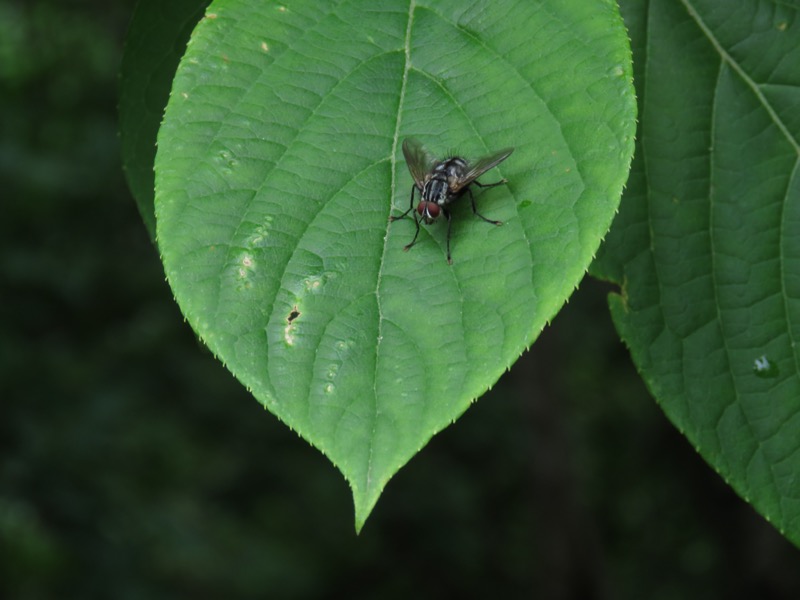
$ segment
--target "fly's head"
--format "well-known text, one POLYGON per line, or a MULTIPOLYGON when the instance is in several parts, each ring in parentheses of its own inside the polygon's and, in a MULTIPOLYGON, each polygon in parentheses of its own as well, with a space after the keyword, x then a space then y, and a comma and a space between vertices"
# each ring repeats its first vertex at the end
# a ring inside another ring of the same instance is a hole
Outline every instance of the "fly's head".
POLYGON ((428 201, 423 199, 418 204, 416 210, 422 221, 423 221, 427 224, 433 223, 439 216, 441 212, 441 207, 436 202, 428 201))

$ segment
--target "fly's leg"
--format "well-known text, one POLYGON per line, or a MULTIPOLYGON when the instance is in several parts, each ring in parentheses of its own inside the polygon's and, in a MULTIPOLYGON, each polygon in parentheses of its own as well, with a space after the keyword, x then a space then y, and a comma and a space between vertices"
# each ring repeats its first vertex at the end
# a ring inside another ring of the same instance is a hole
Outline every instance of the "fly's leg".
MULTIPOLYGON (((485 221, 492 224, 496 225, 500 225, 503 223, 500 221, 492 220, 485 217, 478 212, 476 206, 474 196, 470 187, 468 187, 467 190, 470 196, 472 208, 473 213, 485 221)), ((501 184, 506 182, 506 180, 502 180, 492 184, 480 184, 477 182, 472 182, 482 187, 494 187, 501 184)))
POLYGON ((390 216, 390 223, 404 218, 408 215, 408 213, 412 211, 414 207, 414 192, 416 188, 416 185, 412 185, 411 195, 410 200, 410 208, 401 215, 399 216, 390 216))
MULTIPOLYGON (((419 220, 416 213, 414 213, 414 219, 416 227, 416 231, 412 241, 403 248, 404 251, 407 251, 415 244, 420 231, 420 227, 419 220)), ((397 218, 402 218, 401 216, 397 218)), ((412 193, 413 195, 413 190, 412 193)))
POLYGON ((472 184, 477 185, 480 187, 489 188, 493 187, 507 183, 507 179, 503 179, 499 181, 494 183, 488 184, 483 184, 477 181, 473 181, 472 184))
POLYGON ((443 207, 443 212, 448 222, 446 242, 447 254, 447 262, 452 265, 452 261, 450 248, 451 228, 452 221, 450 211, 443 207))
MULTIPOLYGON (((390 223, 404 218, 414 209, 414 193, 417 185, 412 185, 410 200, 410 207, 401 216, 390 216, 390 223)), ((404 246, 403 250, 407 251, 415 244, 420 231, 420 226, 416 211, 413 215, 416 227, 415 235, 410 243, 404 246)))

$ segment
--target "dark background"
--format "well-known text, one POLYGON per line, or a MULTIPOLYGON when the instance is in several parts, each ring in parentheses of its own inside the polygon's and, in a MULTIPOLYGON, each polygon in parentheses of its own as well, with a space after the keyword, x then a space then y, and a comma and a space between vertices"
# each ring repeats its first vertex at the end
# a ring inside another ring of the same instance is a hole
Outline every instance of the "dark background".
POLYGON ((534 346, 457 424, 440 434, 392 480, 360 536, 354 534, 352 502, 345 481, 323 456, 272 417, 198 343, 179 312, 121 173, 116 122, 117 71, 132 0, 0 2, 0 598, 69 598, 442 598, 527 597, 550 598, 800 598, 800 553, 736 496, 670 425, 644 387, 614 331, 604 303, 608 287, 588 279, 534 346))

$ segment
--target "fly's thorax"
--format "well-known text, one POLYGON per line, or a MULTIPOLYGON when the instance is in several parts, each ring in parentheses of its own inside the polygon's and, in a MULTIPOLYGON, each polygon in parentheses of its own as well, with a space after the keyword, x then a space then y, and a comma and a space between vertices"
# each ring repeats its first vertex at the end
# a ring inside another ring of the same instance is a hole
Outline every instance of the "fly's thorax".
POLYGON ((447 203, 448 199, 449 189, 447 181, 444 175, 440 174, 434 172, 433 176, 427 182, 422 192, 422 199, 426 202, 435 203, 441 206, 447 203))
POLYGON ((451 195, 453 189, 455 189, 460 179, 468 169, 468 165, 467 161, 459 157, 452 157, 438 163, 432 168, 430 177, 422 190, 422 196, 425 201, 434 202, 443 207, 453 199, 451 195))

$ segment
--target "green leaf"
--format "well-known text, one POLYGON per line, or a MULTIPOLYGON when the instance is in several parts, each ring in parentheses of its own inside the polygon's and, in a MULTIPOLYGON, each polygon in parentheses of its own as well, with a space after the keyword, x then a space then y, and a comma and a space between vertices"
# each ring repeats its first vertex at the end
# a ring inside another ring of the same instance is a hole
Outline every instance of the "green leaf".
POLYGON ((178 72, 160 134, 156 168, 157 235, 169 281, 187 319, 210 348, 267 408, 330 458, 351 484, 359 530, 391 476, 500 377, 554 315, 582 277, 616 210, 632 152, 635 109, 628 42, 615 4, 608 2, 441 2, 329 3, 325 10, 310 0, 285 6, 245 0, 216 1, 196 29, 178 72), (412 183, 400 147, 406 136, 417 136, 436 154, 455 147, 468 158, 515 145, 516 153, 483 178, 487 183, 505 176, 509 184, 476 191, 481 213, 505 223, 497 228, 473 216, 467 201, 453 208, 452 266, 445 261, 446 227, 441 223, 423 227, 417 245, 403 253, 415 230, 413 220, 388 221, 408 207, 412 183))
POLYGON ((747 500, 794 543, 800 543, 800 348, 796 347, 800 336, 800 176, 800 20, 796 5, 745 0, 733 4, 696 0, 656 0, 646 3, 624 1, 623 12, 632 35, 641 123, 637 153, 619 216, 593 270, 620 283, 623 292, 609 299, 614 320, 644 378, 667 415, 715 469, 747 500))
POLYGON ((192 30, 201 17, 210 0, 139 0, 128 31, 125 50, 120 68, 120 100, 119 104, 120 138, 123 165, 128 183, 150 236, 154 241, 156 233, 154 202, 154 176, 153 169, 156 151, 156 138, 176 70, 192 30))

